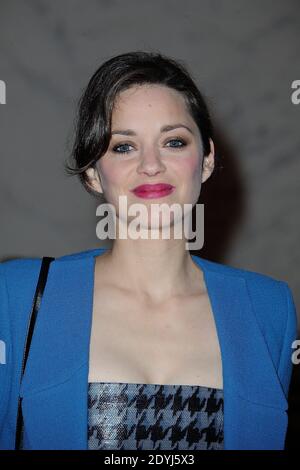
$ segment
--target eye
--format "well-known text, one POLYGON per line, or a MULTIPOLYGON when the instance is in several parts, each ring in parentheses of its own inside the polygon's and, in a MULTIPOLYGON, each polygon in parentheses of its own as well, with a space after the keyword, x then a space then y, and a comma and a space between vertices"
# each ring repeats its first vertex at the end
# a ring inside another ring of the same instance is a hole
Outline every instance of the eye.
POLYGON ((172 144, 170 145, 166 145, 173 148, 180 148, 186 146, 186 142, 183 139, 175 138, 168 141, 168 144, 172 144))
POLYGON ((123 143, 118 145, 117 145, 112 148, 113 152, 123 154, 128 154, 130 152, 129 147, 133 147, 129 144, 127 143, 123 143))

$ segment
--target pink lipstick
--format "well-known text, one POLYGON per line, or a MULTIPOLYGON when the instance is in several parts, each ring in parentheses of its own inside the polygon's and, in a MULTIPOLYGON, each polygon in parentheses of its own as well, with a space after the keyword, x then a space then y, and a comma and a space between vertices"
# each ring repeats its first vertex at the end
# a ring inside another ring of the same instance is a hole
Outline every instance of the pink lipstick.
POLYGON ((131 191, 138 197, 146 199, 159 198, 164 197, 168 195, 173 191, 175 187, 169 184, 159 183, 157 184, 146 184, 138 186, 132 190, 131 191))

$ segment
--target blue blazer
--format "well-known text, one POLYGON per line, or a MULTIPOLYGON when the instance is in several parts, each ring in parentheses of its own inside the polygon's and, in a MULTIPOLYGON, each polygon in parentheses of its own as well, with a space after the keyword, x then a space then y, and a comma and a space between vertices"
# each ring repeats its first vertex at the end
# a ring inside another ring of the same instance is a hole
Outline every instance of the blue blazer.
MULTIPOLYGON (((20 389, 20 371, 27 323, 41 263, 41 258, 11 260, 0 263, 0 337, 2 349, 0 369, 0 449, 13 449, 15 432, 18 394, 20 390, 24 420, 24 449, 87 449, 87 443, 89 348, 92 315, 95 257, 105 252, 107 248, 98 248, 60 257, 52 262, 36 325, 26 369, 20 389), (4 343, 6 348, 4 361, 4 343)), ((227 266, 192 255, 193 260, 202 268, 215 320, 222 358, 224 401, 224 448, 232 450, 261 449, 283 449, 287 427, 287 398, 292 369, 292 341, 297 338, 297 320, 294 302, 288 284, 265 275, 227 266)))

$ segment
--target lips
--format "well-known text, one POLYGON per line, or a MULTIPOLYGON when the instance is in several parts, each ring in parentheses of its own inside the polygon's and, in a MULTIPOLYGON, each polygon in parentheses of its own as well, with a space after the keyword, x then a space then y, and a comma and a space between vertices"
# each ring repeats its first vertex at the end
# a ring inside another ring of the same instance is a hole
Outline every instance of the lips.
POLYGON ((150 191, 160 191, 173 188, 173 186, 169 184, 159 183, 157 184, 147 184, 141 185, 133 189, 135 190, 132 191, 145 191, 143 192, 150 191))
POLYGON ((166 196, 172 192, 174 188, 174 186, 169 184, 161 183, 157 183, 159 184, 147 184, 141 185, 133 189, 132 191, 136 196, 144 198, 154 198, 166 196))

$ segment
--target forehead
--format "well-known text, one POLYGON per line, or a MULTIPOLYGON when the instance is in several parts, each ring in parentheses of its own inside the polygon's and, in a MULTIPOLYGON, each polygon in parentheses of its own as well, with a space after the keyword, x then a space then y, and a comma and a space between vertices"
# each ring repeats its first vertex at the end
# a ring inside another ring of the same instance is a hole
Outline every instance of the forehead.
POLYGON ((135 85, 127 89, 120 92, 115 99, 113 110, 113 117, 119 117, 133 113, 140 114, 144 112, 151 113, 161 113, 173 115, 175 113, 187 116, 189 113, 184 96, 176 90, 166 86, 158 84, 143 84, 141 85, 135 85))

